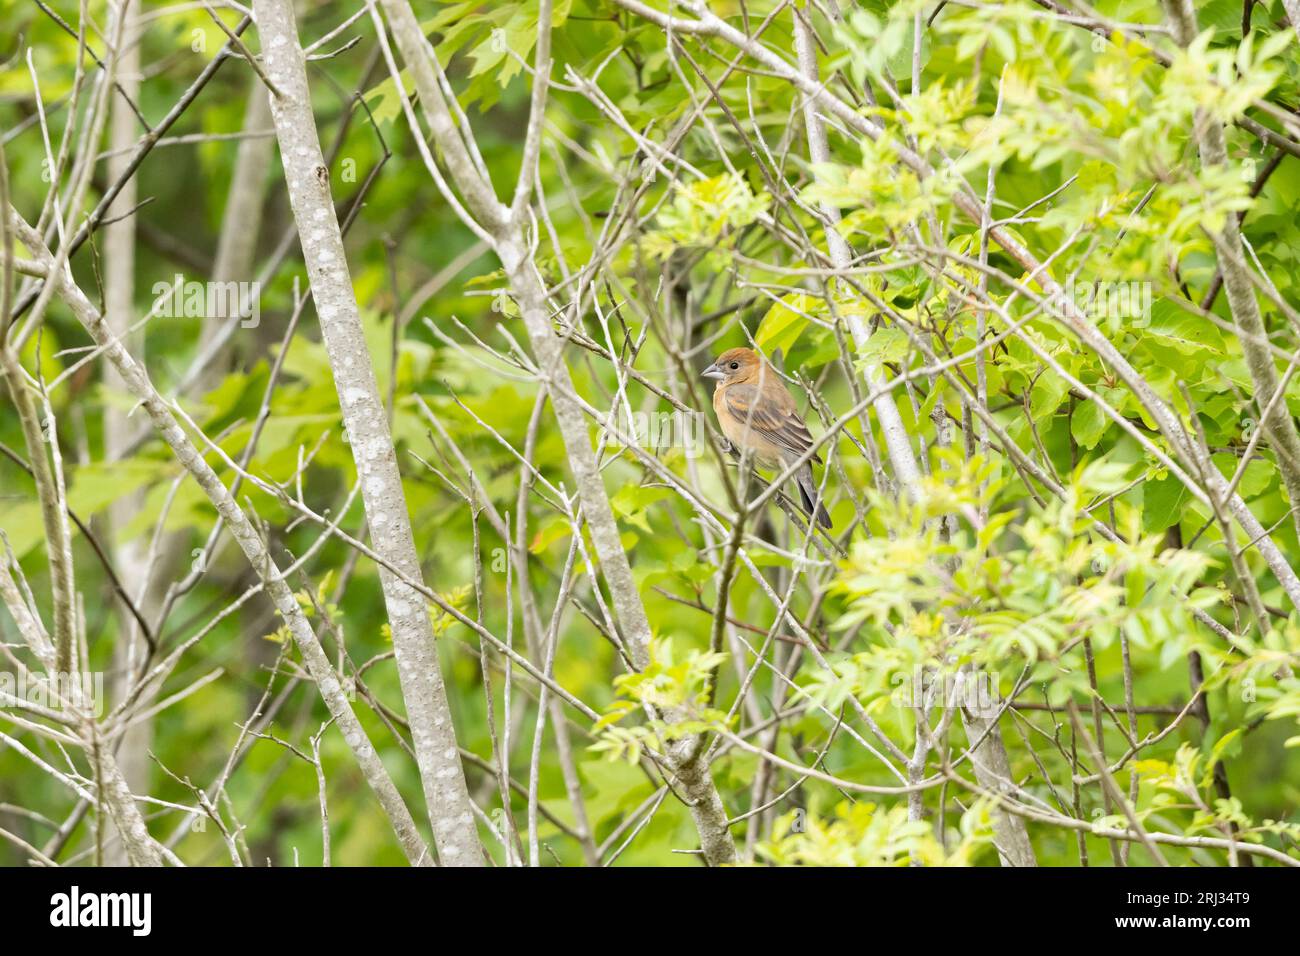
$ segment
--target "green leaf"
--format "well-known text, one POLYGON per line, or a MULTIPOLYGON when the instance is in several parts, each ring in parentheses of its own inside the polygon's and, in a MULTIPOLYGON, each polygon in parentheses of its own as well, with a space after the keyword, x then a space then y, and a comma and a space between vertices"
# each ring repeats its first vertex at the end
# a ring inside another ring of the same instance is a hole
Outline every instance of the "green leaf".
POLYGON ((1075 406, 1071 416, 1071 432, 1076 442, 1087 451, 1093 449, 1102 436, 1109 421, 1096 402, 1086 401, 1075 406))
POLYGON ((669 489, 658 486, 653 487, 630 485, 623 487, 610 501, 615 516, 642 529, 648 534, 654 533, 647 519, 647 513, 651 505, 673 495, 669 489))
POLYGON ((1207 772, 1222 760, 1229 759, 1239 753, 1241 748, 1241 739, 1245 728, 1238 727, 1223 735, 1213 746, 1207 766, 1207 772))
POLYGON ((1174 476, 1167 476, 1161 479, 1145 481, 1142 486, 1144 494, 1143 515, 1143 527, 1146 532, 1160 532, 1178 523, 1181 519, 1184 509, 1190 501, 1190 494, 1186 486, 1174 476))
POLYGON ((896 328, 882 326, 871 334, 860 354, 874 365, 886 362, 899 362, 905 359, 909 352, 910 342, 906 333, 896 328))
POLYGON ((1030 414, 1036 423, 1055 413, 1068 393, 1069 385, 1067 381, 1049 368, 1035 379, 1030 398, 1030 414))
POLYGON ((1144 343, 1159 351, 1177 353, 1170 356, 1181 367, 1187 365, 1176 356, 1203 356, 1209 353, 1224 353, 1223 336, 1217 327, 1204 319, 1186 312, 1171 301, 1163 299, 1152 304, 1150 324, 1142 331, 1144 343))
POLYGON ((789 293, 773 304, 761 321, 754 335, 755 344, 769 354, 779 350, 788 354, 809 324, 808 316, 815 314, 820 307, 824 311, 824 303, 820 298, 804 293, 789 293))

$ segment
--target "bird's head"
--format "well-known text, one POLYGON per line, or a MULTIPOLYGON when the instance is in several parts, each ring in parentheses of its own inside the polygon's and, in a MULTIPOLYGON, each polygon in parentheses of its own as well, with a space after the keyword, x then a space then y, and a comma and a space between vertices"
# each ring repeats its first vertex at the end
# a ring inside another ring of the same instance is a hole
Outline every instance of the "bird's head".
POLYGON ((753 350, 744 347, 731 349, 721 354, 716 361, 702 372, 702 377, 715 379, 725 384, 747 381, 761 371, 763 364, 762 358, 753 350))

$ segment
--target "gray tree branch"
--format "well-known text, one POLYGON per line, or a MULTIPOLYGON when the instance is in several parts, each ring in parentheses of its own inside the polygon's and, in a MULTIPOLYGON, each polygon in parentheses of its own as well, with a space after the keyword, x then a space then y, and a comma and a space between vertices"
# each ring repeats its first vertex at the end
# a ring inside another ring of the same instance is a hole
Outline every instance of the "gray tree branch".
MULTIPOLYGON (((281 95, 271 97, 271 109, 291 203, 362 492, 367 520, 376 551, 411 580, 423 580, 394 445, 364 334, 312 110, 303 53, 299 41, 291 3, 286 0, 256 0, 254 8, 267 72, 281 95)), ((440 861, 446 865, 483 865, 484 859, 456 741, 427 604, 417 592, 382 566, 379 571, 392 633, 397 666, 420 775, 440 861)))

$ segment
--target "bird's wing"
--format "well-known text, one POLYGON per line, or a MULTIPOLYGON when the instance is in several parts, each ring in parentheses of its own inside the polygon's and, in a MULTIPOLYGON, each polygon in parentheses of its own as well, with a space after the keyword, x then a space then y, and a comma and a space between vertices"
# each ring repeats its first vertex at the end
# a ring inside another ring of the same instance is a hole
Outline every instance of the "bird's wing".
MULTIPOLYGON (((743 427, 747 422, 749 428, 757 435, 765 438, 774 445, 797 456, 802 455, 813 443, 813 438, 794 406, 788 394, 784 395, 786 402, 775 401, 769 396, 761 395, 758 387, 752 384, 737 384, 725 389, 722 397, 727 410, 743 427)), ((813 460, 820 462, 820 458, 814 455, 813 460)))

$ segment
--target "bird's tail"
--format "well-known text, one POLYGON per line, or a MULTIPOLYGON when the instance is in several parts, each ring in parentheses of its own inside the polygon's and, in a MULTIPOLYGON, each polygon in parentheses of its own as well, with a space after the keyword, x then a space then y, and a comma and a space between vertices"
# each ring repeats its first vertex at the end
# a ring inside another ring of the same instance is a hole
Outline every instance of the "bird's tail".
POLYGON ((810 465, 806 465, 796 474, 796 481, 799 491, 800 502, 804 512, 815 519, 818 525, 827 530, 831 529, 832 525, 829 515, 817 497, 817 489, 814 483, 812 470, 810 465))

